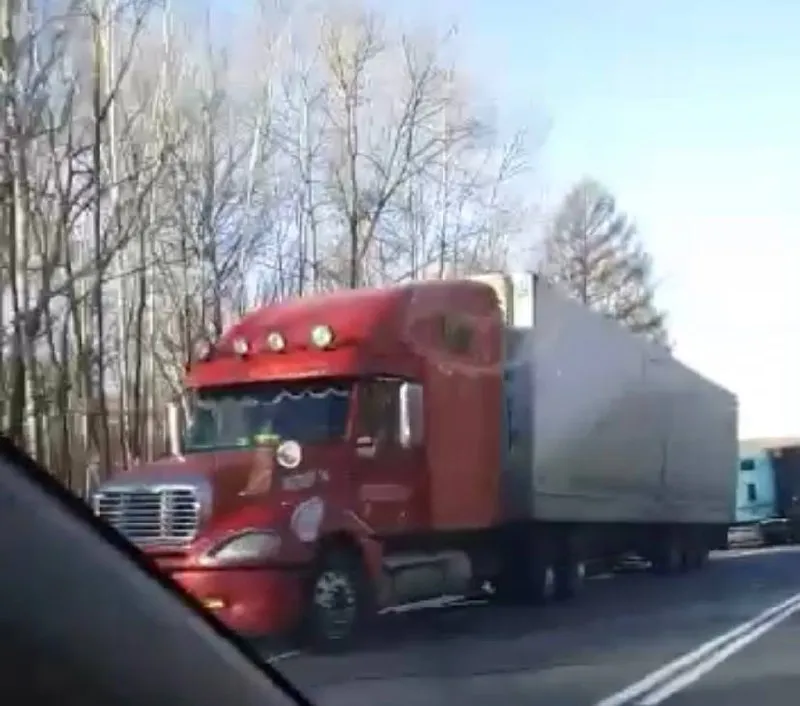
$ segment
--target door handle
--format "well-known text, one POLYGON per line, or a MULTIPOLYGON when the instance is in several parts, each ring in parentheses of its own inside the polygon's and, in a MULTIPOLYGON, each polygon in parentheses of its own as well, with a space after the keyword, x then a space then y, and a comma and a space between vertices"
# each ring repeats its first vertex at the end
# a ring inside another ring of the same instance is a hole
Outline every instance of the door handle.
POLYGON ((375 455, 376 451, 376 444, 374 438, 366 436, 356 438, 356 455, 363 457, 371 457, 375 455))

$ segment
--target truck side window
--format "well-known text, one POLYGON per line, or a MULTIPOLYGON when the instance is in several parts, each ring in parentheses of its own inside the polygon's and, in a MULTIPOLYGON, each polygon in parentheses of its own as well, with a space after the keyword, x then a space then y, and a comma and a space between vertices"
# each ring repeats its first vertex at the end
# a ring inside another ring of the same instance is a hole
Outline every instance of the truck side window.
POLYGON ((397 440, 398 418, 399 414, 398 403, 398 391, 399 383, 391 380, 377 379, 363 382, 360 387, 358 407, 358 434, 370 436, 379 444, 394 444, 397 440))

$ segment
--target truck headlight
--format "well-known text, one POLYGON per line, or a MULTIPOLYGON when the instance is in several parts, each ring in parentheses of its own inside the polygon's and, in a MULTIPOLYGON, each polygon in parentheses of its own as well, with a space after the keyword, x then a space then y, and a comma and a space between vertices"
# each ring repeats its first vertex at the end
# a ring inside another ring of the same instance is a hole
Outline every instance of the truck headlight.
POLYGON ((276 532, 268 530, 251 530, 236 535, 225 540, 215 548, 208 552, 207 557, 212 563, 225 563, 262 560, 273 557, 279 552, 281 545, 281 538, 276 532))
POLYGON ((302 451, 298 442, 290 440, 280 443, 276 450, 275 455, 278 464, 284 468, 289 469, 294 469, 298 467, 302 460, 302 451))

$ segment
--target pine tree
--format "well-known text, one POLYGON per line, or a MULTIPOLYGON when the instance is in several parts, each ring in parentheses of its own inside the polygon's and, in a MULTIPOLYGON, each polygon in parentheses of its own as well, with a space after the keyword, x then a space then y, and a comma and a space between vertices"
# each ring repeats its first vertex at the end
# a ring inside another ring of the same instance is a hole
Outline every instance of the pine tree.
POLYGON ((665 313, 656 306, 652 259, 643 247, 636 227, 627 215, 617 210, 615 199, 604 186, 591 178, 579 182, 568 192, 556 213, 544 241, 542 273, 585 304, 623 323, 633 331, 647 336, 665 346, 669 346, 665 313))

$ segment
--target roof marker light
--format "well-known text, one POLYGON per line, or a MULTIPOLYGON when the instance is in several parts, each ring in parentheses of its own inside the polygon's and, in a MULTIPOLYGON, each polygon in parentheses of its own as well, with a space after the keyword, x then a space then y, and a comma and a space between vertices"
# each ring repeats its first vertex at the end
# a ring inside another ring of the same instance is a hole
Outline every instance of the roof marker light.
POLYGON ((272 332, 267 335, 266 341, 267 347, 274 352, 281 352, 285 349, 286 343, 284 337, 278 332, 272 332))
POLYGON ((232 345, 234 353, 237 355, 242 356, 246 355, 248 351, 248 344, 246 339, 242 338, 235 338, 232 345))
POLYGON ((332 344, 334 336, 333 331, 330 326, 324 325, 315 325, 311 331, 311 340, 315 347, 322 349, 328 347, 332 344))

